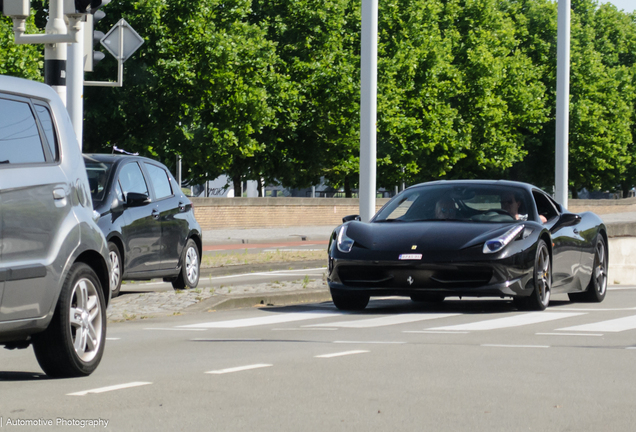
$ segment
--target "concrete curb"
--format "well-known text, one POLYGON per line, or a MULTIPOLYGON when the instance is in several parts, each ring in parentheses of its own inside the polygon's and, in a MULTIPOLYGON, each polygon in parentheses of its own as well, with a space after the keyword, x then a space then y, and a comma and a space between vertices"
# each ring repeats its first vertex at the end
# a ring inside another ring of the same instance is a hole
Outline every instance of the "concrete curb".
POLYGON ((328 264, 326 259, 324 260, 320 260, 300 261, 281 263, 251 264, 243 265, 234 265, 225 267, 207 268, 201 268, 200 271, 201 278, 209 276, 219 276, 254 273, 281 270, 291 270, 309 268, 326 268, 328 264))
POLYGON ((181 311, 184 314, 194 314, 209 311, 234 309, 264 306, 283 306, 297 304, 331 301, 331 296, 328 289, 321 290, 303 291, 299 291, 284 293, 270 293, 254 294, 243 296, 231 296, 215 297, 204 300, 181 311))

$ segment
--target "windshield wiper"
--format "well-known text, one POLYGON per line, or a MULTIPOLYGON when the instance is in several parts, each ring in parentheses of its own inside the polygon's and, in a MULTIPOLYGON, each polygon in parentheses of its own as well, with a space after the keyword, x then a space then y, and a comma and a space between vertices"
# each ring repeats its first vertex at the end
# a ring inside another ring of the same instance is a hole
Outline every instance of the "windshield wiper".
POLYGON ((382 220, 379 220, 373 221, 377 223, 381 223, 402 222, 407 222, 407 221, 400 219, 386 219, 382 220))

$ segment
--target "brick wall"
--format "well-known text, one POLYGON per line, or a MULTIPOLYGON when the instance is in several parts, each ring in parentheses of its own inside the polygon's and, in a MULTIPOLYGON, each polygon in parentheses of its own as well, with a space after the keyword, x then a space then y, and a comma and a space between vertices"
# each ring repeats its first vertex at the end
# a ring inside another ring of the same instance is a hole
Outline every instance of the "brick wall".
MULTIPOLYGON (((305 226, 334 226, 340 224, 344 216, 359 213, 359 199, 342 198, 192 198, 195 208, 195 215, 203 230, 305 226)), ((569 210, 575 212, 591 211, 598 214, 636 212, 636 197, 618 200, 569 200, 569 210)), ((376 199, 376 210, 386 203, 389 199, 376 199)))

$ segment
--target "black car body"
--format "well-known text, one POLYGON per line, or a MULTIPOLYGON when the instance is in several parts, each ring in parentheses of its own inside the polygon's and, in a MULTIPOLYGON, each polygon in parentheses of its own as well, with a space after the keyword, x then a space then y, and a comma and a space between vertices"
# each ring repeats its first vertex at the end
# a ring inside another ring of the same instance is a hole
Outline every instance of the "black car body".
POLYGON ((156 278, 172 281, 175 288, 197 287, 202 243, 201 229, 195 217, 191 201, 183 194, 175 179, 164 165, 151 159, 138 156, 102 154, 85 154, 84 157, 95 211, 100 215, 98 223, 108 242, 113 272, 111 286, 113 297, 119 293, 122 280, 145 280, 156 278))
POLYGON ((345 218, 346 222, 334 230, 329 245, 329 266, 328 283, 336 306, 342 309, 363 309, 371 296, 393 295, 408 296, 415 301, 440 301, 449 296, 489 296, 512 297, 519 308, 544 310, 552 293, 568 293, 572 300, 602 301, 606 291, 608 258, 606 228, 599 217, 589 211, 579 215, 568 212, 540 189, 528 184, 508 181, 440 181, 421 184, 409 188, 392 199, 366 224, 354 216, 345 218), (513 216, 504 209, 512 194, 519 212, 513 216), (448 204, 453 217, 448 219, 439 211, 441 201, 448 204))

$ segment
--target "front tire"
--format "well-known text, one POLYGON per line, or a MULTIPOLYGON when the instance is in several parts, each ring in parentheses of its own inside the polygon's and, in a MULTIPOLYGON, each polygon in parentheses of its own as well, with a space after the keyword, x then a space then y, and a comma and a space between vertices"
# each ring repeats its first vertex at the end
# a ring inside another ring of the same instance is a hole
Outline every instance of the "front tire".
POLYGON ((526 307, 531 310, 541 311, 546 309, 550 300, 552 275, 551 274, 551 263, 549 251, 544 240, 539 240, 537 244, 537 249, 535 257, 534 270, 534 289, 530 296, 526 299, 526 307))
POLYGON ((598 303, 603 301, 605 297, 607 288, 607 277, 608 259, 607 248, 603 237, 599 235, 595 249, 594 261, 592 275, 589 283, 585 292, 579 293, 571 293, 567 295, 571 301, 584 302, 594 302, 598 303))
POLYGON ((183 253, 181 269, 178 276, 172 283, 173 288, 175 289, 196 288, 199 282, 200 268, 200 261, 198 248, 193 240, 189 239, 186 243, 183 253))
POLYGON ((370 296, 365 294, 345 292, 338 290, 331 289, 330 291, 332 298, 333 302, 337 309, 347 311, 357 311, 364 310, 368 304, 370 296))
POLYGON ((46 374, 52 377, 66 378, 88 376, 97 368, 103 355, 106 335, 106 312, 105 299, 100 282, 92 268, 83 263, 75 263, 72 267, 64 282, 51 323, 45 331, 33 336, 33 345, 36 357, 38 362, 46 374))

